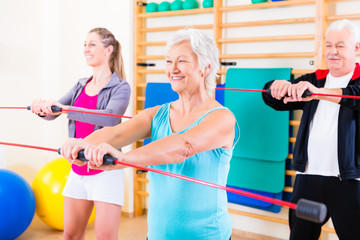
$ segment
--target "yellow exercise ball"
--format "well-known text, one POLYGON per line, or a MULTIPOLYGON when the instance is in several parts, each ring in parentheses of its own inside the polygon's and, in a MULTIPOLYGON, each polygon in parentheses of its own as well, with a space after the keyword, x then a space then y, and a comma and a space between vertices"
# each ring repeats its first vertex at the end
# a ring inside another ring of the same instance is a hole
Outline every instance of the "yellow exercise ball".
MULTIPOLYGON (((53 160, 42 167, 37 173, 32 184, 32 187, 35 195, 36 205, 36 209, 35 211, 38 217, 46 224, 51 227, 55 229, 62 230, 64 229, 63 218, 63 213, 64 197, 62 194, 63 189, 67 180, 71 167, 68 161, 64 158, 58 158, 53 160)), ((95 211, 93 210, 89 220, 89 224, 95 220, 95 211)))

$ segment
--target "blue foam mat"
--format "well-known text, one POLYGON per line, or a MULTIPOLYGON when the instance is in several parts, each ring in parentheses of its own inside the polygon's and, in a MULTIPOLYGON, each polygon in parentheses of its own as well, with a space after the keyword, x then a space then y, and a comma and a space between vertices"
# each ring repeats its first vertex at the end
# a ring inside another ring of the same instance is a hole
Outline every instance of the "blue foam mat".
MULTIPOLYGON (((264 201, 234 193, 230 192, 227 192, 228 202, 242 205, 259 209, 271 212, 277 213, 281 211, 281 206, 264 201)), ((270 193, 266 192, 258 191, 227 185, 229 187, 249 192, 268 197, 275 199, 281 200, 282 198, 282 192, 278 193, 270 193)))

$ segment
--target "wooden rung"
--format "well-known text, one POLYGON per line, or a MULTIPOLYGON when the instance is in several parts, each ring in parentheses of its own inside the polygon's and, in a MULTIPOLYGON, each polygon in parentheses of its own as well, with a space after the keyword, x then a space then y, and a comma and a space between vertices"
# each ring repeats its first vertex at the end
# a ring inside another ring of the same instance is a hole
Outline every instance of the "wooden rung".
POLYGON ((143 46, 164 46, 166 45, 166 41, 155 41, 151 42, 143 41, 144 42, 139 42, 138 45, 143 46))
POLYGON ((292 193, 293 191, 293 187, 284 187, 283 191, 286 192, 292 193))
POLYGON ((218 10, 221 12, 227 12, 234 11, 251 9, 266 8, 275 7, 292 6, 299 5, 314 4, 315 2, 315 0, 289 0, 287 1, 269 2, 253 4, 242 5, 236 6, 232 6, 222 7, 218 10))
MULTIPOLYGON (((138 73, 145 74, 165 74, 165 70, 159 69, 140 69, 139 68, 138 73)), ((227 70, 228 69, 220 69, 218 72, 218 74, 226 74, 227 70)), ((302 70, 292 70, 292 73, 297 73, 297 71, 304 71, 302 70)), ((306 71, 308 70, 303 70, 306 71)), ((310 72, 313 70, 309 71, 310 72)))
POLYGON ((252 213, 247 212, 233 209, 228 208, 228 212, 234 214, 243 215, 241 216, 251 217, 263 220, 270 221, 283 224, 288 224, 288 220, 284 219, 277 218, 263 215, 252 213))
POLYGON ((220 69, 218 72, 219 75, 224 74, 226 74, 227 70, 228 69, 220 69))
POLYGON ((314 35, 308 34, 310 35, 298 35, 278 36, 268 36, 254 37, 234 38, 229 38, 219 39, 218 42, 223 43, 232 43, 251 42, 270 41, 278 41, 297 40, 312 40, 314 39, 314 35))
POLYGON ((137 85, 135 85, 139 88, 143 88, 146 87, 146 83, 137 83, 137 85))
POLYGON ((330 15, 325 18, 329 21, 333 21, 345 19, 353 20, 360 19, 360 14, 351 14, 347 15, 330 15))
POLYGON ((196 8, 198 9, 182 10, 172 11, 160 12, 146 13, 142 13, 138 14, 138 18, 150 18, 157 17, 174 16, 187 15, 194 14, 207 13, 211 13, 213 12, 213 8, 196 8))
POLYGON ((302 75, 314 72, 314 69, 294 69, 290 72, 294 75, 302 75))
POLYGON ((149 195, 149 193, 148 192, 138 191, 137 192, 138 195, 148 197, 149 195))
MULTIPOLYGON (((159 69, 140 69, 139 68, 138 73, 145 74, 165 74, 165 70, 159 69)), ((291 74, 296 75, 302 75, 310 73, 311 73, 315 70, 309 69, 293 69, 291 72, 291 74)), ((218 72, 218 74, 226 74, 227 70, 228 69, 220 69, 218 72)))
POLYGON ((161 69, 140 69, 139 68, 138 73, 147 74, 165 74, 165 70, 161 69))
MULTIPOLYGON (((309 73, 311 73, 315 70, 309 69, 293 69, 291 72, 292 75, 303 75, 309 73)), ((218 73, 219 74, 226 74, 227 70, 228 69, 220 69, 218 73)))
POLYGON ((139 182, 145 183, 148 183, 150 181, 146 178, 139 178, 141 177, 135 179, 139 182))
POLYGON ((272 25, 281 24, 287 24, 306 23, 311 23, 315 21, 315 18, 313 17, 309 17, 305 18, 300 18, 286 19, 274 20, 254 21, 244 22, 224 23, 220 24, 220 27, 223 28, 245 27, 254 26, 272 25))
POLYGON ((290 153, 290 155, 289 153, 287 158, 289 159, 293 159, 293 154, 290 153))
MULTIPOLYGON (((165 70, 159 69, 140 69, 139 68, 138 73, 145 74, 165 74, 165 70)), ((226 74, 227 69, 222 69, 220 70, 219 70, 218 74, 226 74)))
POLYGON ((290 120, 289 123, 290 126, 299 126, 300 125, 300 121, 296 120, 290 120))
POLYGON ((145 101, 145 96, 139 96, 135 99, 137 99, 137 101, 145 101))
POLYGON ((223 59, 229 59, 248 58, 297 58, 295 57, 304 58, 310 58, 314 56, 314 53, 312 52, 300 52, 296 53, 268 53, 248 54, 224 54, 220 55, 220 58, 223 59))
POLYGON ((165 58, 165 56, 163 55, 142 55, 138 56, 138 59, 141 60, 164 60, 165 58))
POLYGON ((292 176, 296 176, 296 171, 294 170, 285 170, 285 175, 292 176))
POLYGON ((294 137, 289 137, 289 142, 291 143, 295 143, 296 142, 296 138, 294 137))
MULTIPOLYGON (((243 211, 232 209, 228 208, 228 212, 230 213, 239 215, 249 217, 255 218, 267 221, 269 221, 277 223, 289 225, 288 220, 274 217, 257 214, 243 211)), ((335 233, 335 230, 332 228, 327 227, 323 226, 322 229, 322 231, 331 233, 335 233)))
POLYGON ((140 32, 155 32, 172 31, 176 31, 182 29, 192 27, 190 28, 203 29, 210 29, 214 26, 210 24, 204 24, 202 25, 194 25, 188 26, 190 25, 184 26, 176 26, 166 27, 148 28, 142 28, 141 27, 140 32))

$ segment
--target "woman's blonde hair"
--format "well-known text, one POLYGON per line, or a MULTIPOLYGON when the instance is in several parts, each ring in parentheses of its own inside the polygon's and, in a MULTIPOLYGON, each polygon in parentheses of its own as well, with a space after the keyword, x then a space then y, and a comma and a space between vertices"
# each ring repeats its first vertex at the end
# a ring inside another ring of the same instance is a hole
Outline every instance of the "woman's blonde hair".
POLYGON ((105 28, 95 28, 89 31, 89 33, 96 33, 100 36, 102 40, 100 41, 103 43, 104 47, 113 46, 113 51, 111 55, 109 60, 109 64, 111 72, 116 72, 116 73, 121 79, 126 80, 126 78, 124 68, 122 55, 121 51, 121 47, 120 43, 116 40, 114 36, 110 31, 105 28))

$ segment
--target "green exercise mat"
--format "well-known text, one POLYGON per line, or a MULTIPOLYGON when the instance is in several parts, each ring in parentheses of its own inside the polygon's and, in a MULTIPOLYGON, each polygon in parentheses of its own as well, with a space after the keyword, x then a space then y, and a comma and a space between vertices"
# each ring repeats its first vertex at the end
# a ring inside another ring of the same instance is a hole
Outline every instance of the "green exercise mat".
POLYGON ((241 158, 237 157, 233 157, 231 160, 230 167, 227 184, 238 187, 243 188, 272 193, 277 193, 281 192, 284 188, 285 184, 285 161, 277 161, 241 158))
MULTIPOLYGON (((260 92, 233 91, 227 90, 225 93, 225 106, 229 108, 235 115, 240 128, 240 138, 234 150, 227 184, 234 186, 275 193, 279 192, 284 188, 285 170, 285 161, 288 155, 289 123, 289 111, 277 111, 271 108, 264 103, 260 92)), ((244 69, 232 68, 227 71, 225 88, 259 89, 263 89, 266 82, 277 79, 291 80, 291 68, 273 68, 269 69, 259 68, 244 69)))

